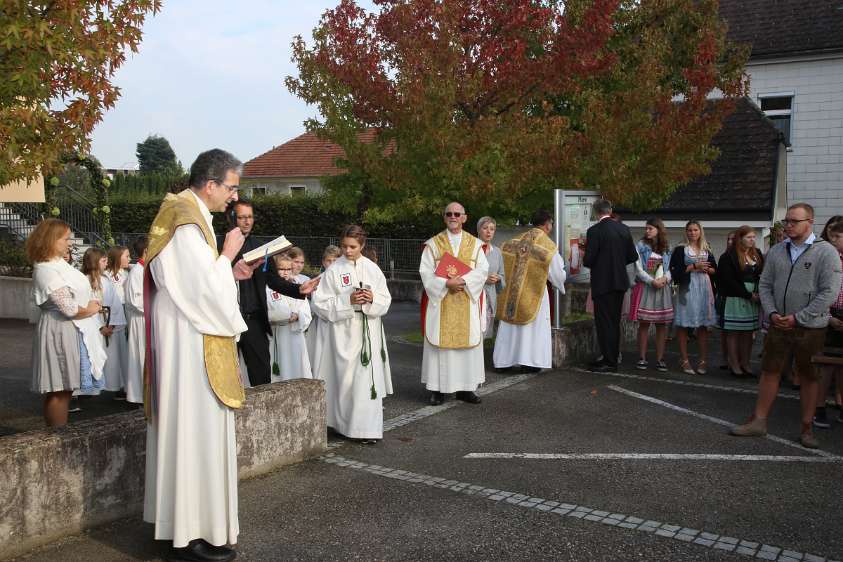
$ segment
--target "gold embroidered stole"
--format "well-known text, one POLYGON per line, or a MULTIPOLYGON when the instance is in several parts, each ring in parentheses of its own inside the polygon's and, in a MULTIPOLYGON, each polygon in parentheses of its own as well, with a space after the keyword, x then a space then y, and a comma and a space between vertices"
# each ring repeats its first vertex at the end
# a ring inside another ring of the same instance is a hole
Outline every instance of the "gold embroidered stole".
POLYGON ((503 258, 506 286, 498 296, 496 319, 512 324, 523 325, 532 322, 536 316, 545 293, 549 267, 554 254, 557 250, 555 243, 540 229, 534 227, 518 238, 506 242, 501 248, 503 258))
MULTIPOLYGON (((209 228, 193 195, 186 189, 176 195, 167 194, 150 229, 146 266, 146 273, 151 275, 149 265, 171 240, 179 226, 194 224, 200 228, 207 244, 211 247, 215 259, 219 256, 213 231, 209 228)), ((218 399, 225 405, 232 408, 240 408, 245 400, 245 394, 240 378, 236 342, 234 337, 203 334, 203 347, 205 367, 210 385, 218 399)), ((152 413, 154 372, 146 373, 153 367, 148 359, 145 364, 145 409, 149 420, 152 413)))
MULTIPOLYGON (((471 303, 467 291, 449 292, 442 301, 440 313, 439 334, 439 347, 449 349, 460 349, 474 347, 470 342, 471 303)), ((476 267, 475 251, 477 247, 477 239, 466 232, 463 232, 458 253, 456 258, 473 269, 476 267)), ((432 238, 436 249, 434 257, 436 267, 444 254, 453 252, 447 230, 432 238)))

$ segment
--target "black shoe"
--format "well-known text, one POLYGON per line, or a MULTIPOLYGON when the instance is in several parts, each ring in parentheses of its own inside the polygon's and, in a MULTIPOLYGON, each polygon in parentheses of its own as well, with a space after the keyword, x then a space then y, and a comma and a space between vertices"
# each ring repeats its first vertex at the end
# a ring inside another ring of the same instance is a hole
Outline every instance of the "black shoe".
POLYGON ((455 394, 457 399, 467 403, 474 404, 478 404, 482 402, 481 398, 474 392, 468 391, 459 391, 455 394))
POLYGON ((529 366, 521 366, 520 372, 523 373, 537 373, 543 370, 539 367, 529 366))
POLYGON ((605 364, 600 365, 589 370, 592 372, 599 373, 613 373, 617 372, 617 366, 603 363, 605 364))
POLYGON ((126 401, 127 397, 126 393, 123 391, 120 391, 116 392, 113 399, 116 401, 126 401))
POLYGON ((601 356, 601 358, 591 362, 587 365, 589 370, 593 370, 601 367, 607 364, 606 363, 601 356))
POLYGON ((236 553, 234 550, 223 546, 214 546, 201 539, 197 539, 189 542, 186 547, 178 548, 172 548, 167 554, 165 558, 170 562, 228 562, 235 559, 236 553))
POLYGON ((495 367, 493 372, 500 374, 504 374, 508 373, 512 371, 512 367, 495 367))
POLYGON ((824 408, 817 408, 814 416, 812 421, 814 428, 829 429, 831 425, 828 419, 826 409, 824 408))
POLYGON ((443 404, 445 399, 443 393, 436 391, 432 391, 430 396, 429 403, 434 406, 443 404))

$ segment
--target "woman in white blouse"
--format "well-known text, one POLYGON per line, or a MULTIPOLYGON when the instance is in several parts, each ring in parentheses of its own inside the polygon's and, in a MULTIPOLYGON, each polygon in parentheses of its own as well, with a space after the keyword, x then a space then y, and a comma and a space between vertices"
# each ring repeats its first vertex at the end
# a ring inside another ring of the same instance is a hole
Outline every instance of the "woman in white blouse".
POLYGON ((101 306, 99 301, 92 299, 90 284, 85 276, 65 261, 71 242, 71 230, 68 224, 58 219, 44 219, 29 236, 26 243, 27 256, 34 265, 33 278, 33 298, 41 313, 33 342, 33 370, 32 391, 44 394, 44 417, 48 426, 65 426, 68 418, 68 407, 73 391, 80 388, 82 363, 88 361, 94 374, 101 377, 105 358, 105 351, 102 346, 97 315, 101 306))

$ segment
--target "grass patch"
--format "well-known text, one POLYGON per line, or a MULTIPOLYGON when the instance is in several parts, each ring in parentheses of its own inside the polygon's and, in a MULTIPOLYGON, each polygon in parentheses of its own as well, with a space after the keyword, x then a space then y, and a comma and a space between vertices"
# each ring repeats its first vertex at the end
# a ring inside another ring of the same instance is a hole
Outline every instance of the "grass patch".
POLYGON ((593 315, 587 313, 581 312, 573 313, 569 315, 562 318, 562 325, 566 325, 585 320, 593 320, 593 315))

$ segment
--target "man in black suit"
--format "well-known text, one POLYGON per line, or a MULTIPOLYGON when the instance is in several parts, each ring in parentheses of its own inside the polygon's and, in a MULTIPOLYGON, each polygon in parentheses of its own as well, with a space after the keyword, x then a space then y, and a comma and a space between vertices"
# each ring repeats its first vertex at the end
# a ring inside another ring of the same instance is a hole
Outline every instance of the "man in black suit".
MULTIPOLYGON (((318 277, 301 285, 295 284, 281 278, 270 260, 269 265, 264 273, 262 265, 256 269, 251 278, 238 282, 240 311, 248 327, 246 332, 241 333, 238 345, 245 361, 251 386, 255 386, 269 383, 271 379, 271 368, 269 348, 269 337, 271 330, 268 318, 267 306, 266 287, 285 295, 300 299, 314 290, 318 282, 318 277)), ((251 202, 239 199, 228 212, 246 238, 242 248, 233 263, 237 263, 243 254, 261 246, 251 234, 254 226, 254 211, 251 202)))
POLYGON ((616 372, 619 353, 621 310, 625 293, 630 286, 626 266, 639 258, 629 228, 611 218, 612 206, 607 200, 599 199, 593 203, 593 210, 599 221, 588 229, 585 254, 582 263, 590 269, 591 294, 594 306, 595 325, 602 358, 591 365, 592 370, 598 372, 616 372))

